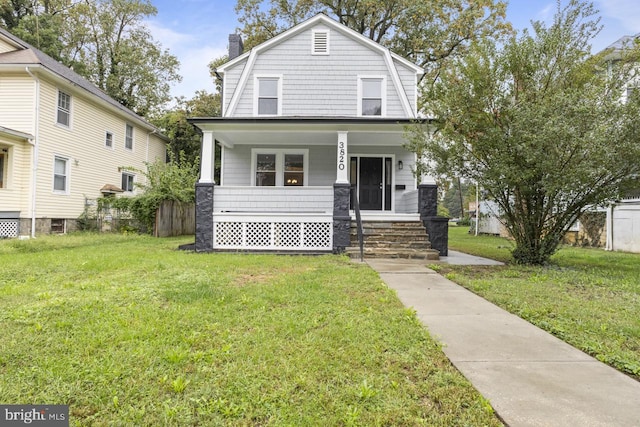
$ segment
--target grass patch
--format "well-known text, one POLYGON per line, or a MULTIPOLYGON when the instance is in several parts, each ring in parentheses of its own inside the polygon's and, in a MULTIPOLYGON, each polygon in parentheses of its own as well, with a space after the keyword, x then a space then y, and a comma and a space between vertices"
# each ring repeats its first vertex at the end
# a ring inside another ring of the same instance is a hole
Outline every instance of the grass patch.
MULTIPOLYGON (((640 255, 574 247, 563 247, 552 258, 551 265, 544 267, 530 267, 511 265, 494 267, 466 266, 439 266, 439 271, 447 277, 511 312, 527 320, 602 361, 640 380, 640 255)), ((463 229, 450 228, 450 247, 461 251, 504 261, 510 260, 502 253, 511 244, 508 240, 490 236, 471 236, 463 229)))
POLYGON ((0 403, 53 403, 70 405, 71 425, 369 425, 501 425, 488 404, 450 364, 437 344, 431 339, 412 311, 404 308, 394 293, 385 286, 373 270, 337 256, 311 257, 188 253, 174 250, 188 239, 157 239, 141 236, 95 235, 68 235, 0 243, 0 326, 4 332, 0 347, 0 403))

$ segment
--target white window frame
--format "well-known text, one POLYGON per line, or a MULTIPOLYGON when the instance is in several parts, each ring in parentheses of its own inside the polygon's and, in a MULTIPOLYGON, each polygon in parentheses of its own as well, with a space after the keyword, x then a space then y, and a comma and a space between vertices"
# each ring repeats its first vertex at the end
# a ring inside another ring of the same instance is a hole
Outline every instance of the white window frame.
POLYGON ((70 158, 66 156, 58 155, 54 155, 53 170, 53 180, 52 187, 53 193, 57 194, 68 195, 70 192, 70 158), (57 174, 56 171, 56 160, 60 160, 65 162, 65 172, 63 176, 65 177, 65 190, 55 189, 55 178, 57 174))
POLYGON ((135 185, 135 179, 136 175, 130 172, 124 171, 123 170, 121 177, 121 185, 126 175, 128 182, 128 178, 131 178, 131 188, 125 188, 125 186, 123 186, 122 190, 130 193, 134 191, 135 185))
POLYGON ((330 54, 330 30, 326 29, 313 29, 312 32, 311 54, 319 56, 326 56, 330 54), (325 34, 326 40, 326 51, 320 51, 316 50, 316 34, 325 34))
POLYGON ((282 115, 282 88, 283 74, 256 74, 254 77, 254 93, 253 106, 254 116, 263 116, 267 117, 280 116, 282 115), (276 114, 259 114, 259 98, 260 80, 264 79, 277 79, 277 110, 276 114))
POLYGON ((251 178, 251 186, 256 186, 257 158, 258 154, 274 154, 276 157, 276 183, 275 187, 284 187, 284 162, 285 154, 303 155, 303 186, 308 186, 309 164, 309 149, 283 149, 255 148, 251 150, 251 169, 252 173, 251 178))
POLYGON ((358 75, 357 88, 357 116, 362 117, 386 117, 387 113, 387 77, 384 75, 358 75), (381 116, 373 115, 363 115, 362 107, 363 95, 363 80, 367 80, 370 79, 381 80, 381 116))
POLYGON ((114 149, 114 136, 113 132, 107 131, 105 131, 105 137, 104 144, 105 148, 112 150, 114 149), (110 145, 107 144, 108 141, 110 141, 110 145))
POLYGON ((56 125, 66 128, 71 128, 71 123, 72 101, 72 95, 62 90, 58 89, 57 103, 56 108, 56 114, 55 121, 56 125), (61 107, 61 100, 63 95, 68 98, 68 104, 67 108, 61 107), (60 113, 66 114, 67 119, 67 123, 60 122, 60 116, 59 118, 60 113))
POLYGON ((126 122, 125 129, 124 148, 129 151, 133 151, 134 145, 134 140, 135 130, 134 126, 126 122), (127 147, 127 145, 130 140, 131 147, 127 147), (131 129, 131 134, 129 137, 128 130, 131 129))

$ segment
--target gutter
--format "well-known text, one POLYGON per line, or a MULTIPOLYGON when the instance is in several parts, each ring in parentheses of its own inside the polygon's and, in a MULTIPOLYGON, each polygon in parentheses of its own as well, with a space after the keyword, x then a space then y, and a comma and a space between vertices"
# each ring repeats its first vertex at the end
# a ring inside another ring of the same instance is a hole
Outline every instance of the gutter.
POLYGON ((33 146, 34 147, 33 156, 32 183, 31 194, 32 198, 31 203, 31 237, 35 239, 36 233, 36 212, 37 202, 36 197, 37 177, 39 158, 39 130, 40 94, 40 80, 33 74, 32 74, 28 66, 24 70, 35 80, 35 85, 34 89, 35 95, 34 133, 33 146))

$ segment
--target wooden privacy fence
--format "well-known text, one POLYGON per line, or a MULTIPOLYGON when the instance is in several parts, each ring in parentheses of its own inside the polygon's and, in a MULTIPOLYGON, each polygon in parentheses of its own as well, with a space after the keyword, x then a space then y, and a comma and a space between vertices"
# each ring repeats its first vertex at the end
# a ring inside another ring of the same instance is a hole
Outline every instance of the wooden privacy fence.
POLYGON ((154 231, 154 237, 165 237, 195 234, 195 204, 167 200, 162 202, 157 210, 154 231))

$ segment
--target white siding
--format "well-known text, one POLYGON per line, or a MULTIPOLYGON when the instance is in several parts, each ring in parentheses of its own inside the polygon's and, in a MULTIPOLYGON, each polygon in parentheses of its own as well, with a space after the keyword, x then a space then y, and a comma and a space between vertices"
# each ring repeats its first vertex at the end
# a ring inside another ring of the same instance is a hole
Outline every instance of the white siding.
MULTIPOLYGON (((311 55, 312 30, 317 29, 329 29, 325 25, 318 24, 268 49, 257 56, 233 116, 238 117, 253 116, 253 80, 255 74, 283 74, 283 93, 282 116, 357 116, 357 87, 358 75, 387 75, 387 117, 406 117, 383 55, 333 29, 331 31, 331 46, 329 55, 311 55)), ((236 84, 230 81, 237 74, 227 74, 225 83, 230 91, 236 84)))
POLYGON ((2 39, 1 37, 0 39, 0 53, 4 53, 9 52, 16 50, 16 48, 2 39))
POLYGON ((0 77, 0 126, 20 131, 25 133, 34 134, 35 126, 34 118, 35 112, 35 83, 33 79, 27 75, 3 74, 0 77))
MULTIPOLYGON (((133 151, 124 148, 126 119, 114 114, 85 96, 80 92, 66 90, 71 96, 71 120, 69 128, 56 124, 58 86, 41 79, 41 104, 39 142, 39 157, 37 191, 37 216, 53 218, 76 218, 82 213, 86 198, 93 199, 101 196, 100 190, 106 183, 121 187, 121 168, 134 168, 145 170, 145 161, 153 161, 156 156, 164 160, 164 145, 156 136, 149 136, 150 146, 147 154, 147 131, 134 125, 134 136, 133 151), (69 195, 56 194, 52 191, 54 158, 56 155, 69 158, 69 195), (109 130, 113 135, 113 148, 105 148, 105 134, 109 130)), ((140 182, 143 178, 142 174, 136 172, 135 182, 140 182)))
POLYGON ((640 253, 640 205, 630 203, 617 205, 613 211, 613 219, 610 223, 613 227, 611 233, 613 237, 613 250, 637 253, 640 253))
POLYGON ((28 142, 11 138, 0 136, 0 147, 7 150, 7 158, 5 176, 6 180, 3 188, 0 188, 0 212, 5 211, 20 211, 22 217, 26 217, 29 214, 30 204, 29 204, 31 191, 30 184, 30 179, 32 167, 31 158, 32 147, 28 142))

